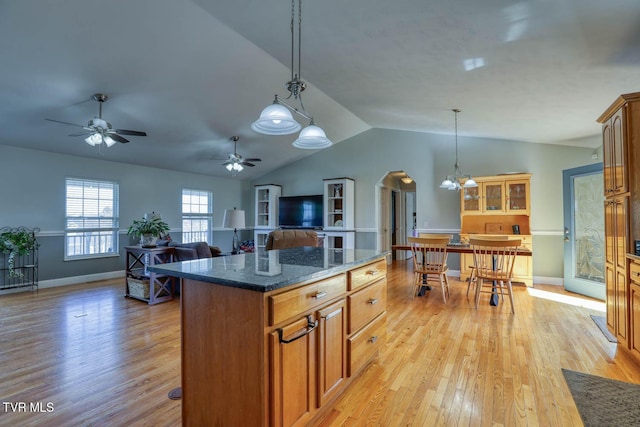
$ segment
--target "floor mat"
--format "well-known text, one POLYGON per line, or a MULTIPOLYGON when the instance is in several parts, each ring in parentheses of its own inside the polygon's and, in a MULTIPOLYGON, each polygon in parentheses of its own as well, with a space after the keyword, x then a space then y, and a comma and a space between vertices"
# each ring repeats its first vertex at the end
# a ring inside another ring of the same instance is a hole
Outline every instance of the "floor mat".
POLYGON ((604 316, 600 316, 590 315, 592 319, 608 340, 608 341, 613 343, 617 343, 617 339, 611 334, 607 328, 606 323, 606 319, 604 316))
POLYGON ((568 370, 563 368, 562 371, 585 427, 598 426, 640 426, 640 385, 619 381, 568 370))

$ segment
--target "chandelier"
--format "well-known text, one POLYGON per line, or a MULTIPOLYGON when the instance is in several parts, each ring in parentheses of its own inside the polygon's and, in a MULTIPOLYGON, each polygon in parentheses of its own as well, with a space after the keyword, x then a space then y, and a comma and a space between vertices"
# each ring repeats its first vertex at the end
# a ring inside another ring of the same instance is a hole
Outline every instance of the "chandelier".
POLYGON ((300 108, 295 107, 285 101, 276 94, 272 104, 263 109, 258 120, 252 123, 251 128, 258 133, 269 135, 289 135, 297 132, 303 127, 293 117, 292 112, 309 121, 309 125, 301 131, 298 138, 293 142, 293 146, 302 149, 320 149, 328 147, 333 144, 326 136, 325 132, 315 124, 312 116, 306 112, 302 100, 302 93, 306 87, 306 83, 301 80, 301 30, 302 18, 301 7, 302 0, 298 0, 298 38, 297 42, 298 68, 296 74, 294 70, 295 34, 294 30, 295 22, 295 0, 291 0, 291 79, 285 84, 289 94, 285 99, 292 99, 300 103, 300 108))
POLYGON ((477 187, 477 183, 472 179, 470 175, 466 175, 461 172, 458 161, 458 143, 457 116, 460 111, 459 109, 453 109, 455 116, 455 162, 453 175, 449 175, 444 179, 440 185, 441 188, 454 191, 458 191, 462 188, 473 188, 477 187))

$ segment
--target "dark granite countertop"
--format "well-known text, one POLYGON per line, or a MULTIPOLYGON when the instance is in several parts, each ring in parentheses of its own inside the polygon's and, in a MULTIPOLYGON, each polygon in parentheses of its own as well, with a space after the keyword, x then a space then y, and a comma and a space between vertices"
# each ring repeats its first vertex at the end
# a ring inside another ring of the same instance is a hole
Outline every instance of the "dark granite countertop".
POLYGON ((342 272, 385 256, 389 252, 381 252, 373 250, 351 249, 337 249, 305 247, 267 251, 260 249, 253 253, 242 254, 149 266, 148 270, 161 274, 207 282, 219 285, 241 288, 261 292, 266 292, 304 281, 322 278, 342 272))

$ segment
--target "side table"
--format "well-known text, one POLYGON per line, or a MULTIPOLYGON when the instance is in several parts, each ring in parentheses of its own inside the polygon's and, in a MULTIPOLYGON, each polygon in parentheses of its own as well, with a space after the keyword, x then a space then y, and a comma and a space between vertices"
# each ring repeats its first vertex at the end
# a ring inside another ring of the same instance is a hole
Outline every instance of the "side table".
POLYGON ((174 298, 175 283, 177 279, 173 277, 151 272, 146 267, 158 264, 174 262, 174 248, 165 246, 152 247, 130 246, 125 246, 126 254, 126 269, 125 296, 141 300, 146 302, 151 305, 171 300, 174 298))

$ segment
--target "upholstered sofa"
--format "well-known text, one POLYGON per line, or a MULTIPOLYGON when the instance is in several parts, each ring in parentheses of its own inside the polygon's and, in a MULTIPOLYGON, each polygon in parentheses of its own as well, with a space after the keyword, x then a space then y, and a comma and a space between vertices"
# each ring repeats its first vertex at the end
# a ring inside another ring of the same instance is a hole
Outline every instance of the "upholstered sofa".
POLYGON ((286 229, 288 230, 275 230, 269 233, 265 246, 266 250, 279 249, 307 246, 318 247, 318 237, 316 231, 308 230, 286 229))
POLYGON ((185 261, 204 258, 209 258, 219 256, 221 255, 221 250, 217 247, 208 245, 207 242, 179 243, 175 242, 171 242, 167 245, 174 248, 174 250, 176 261, 185 261))

